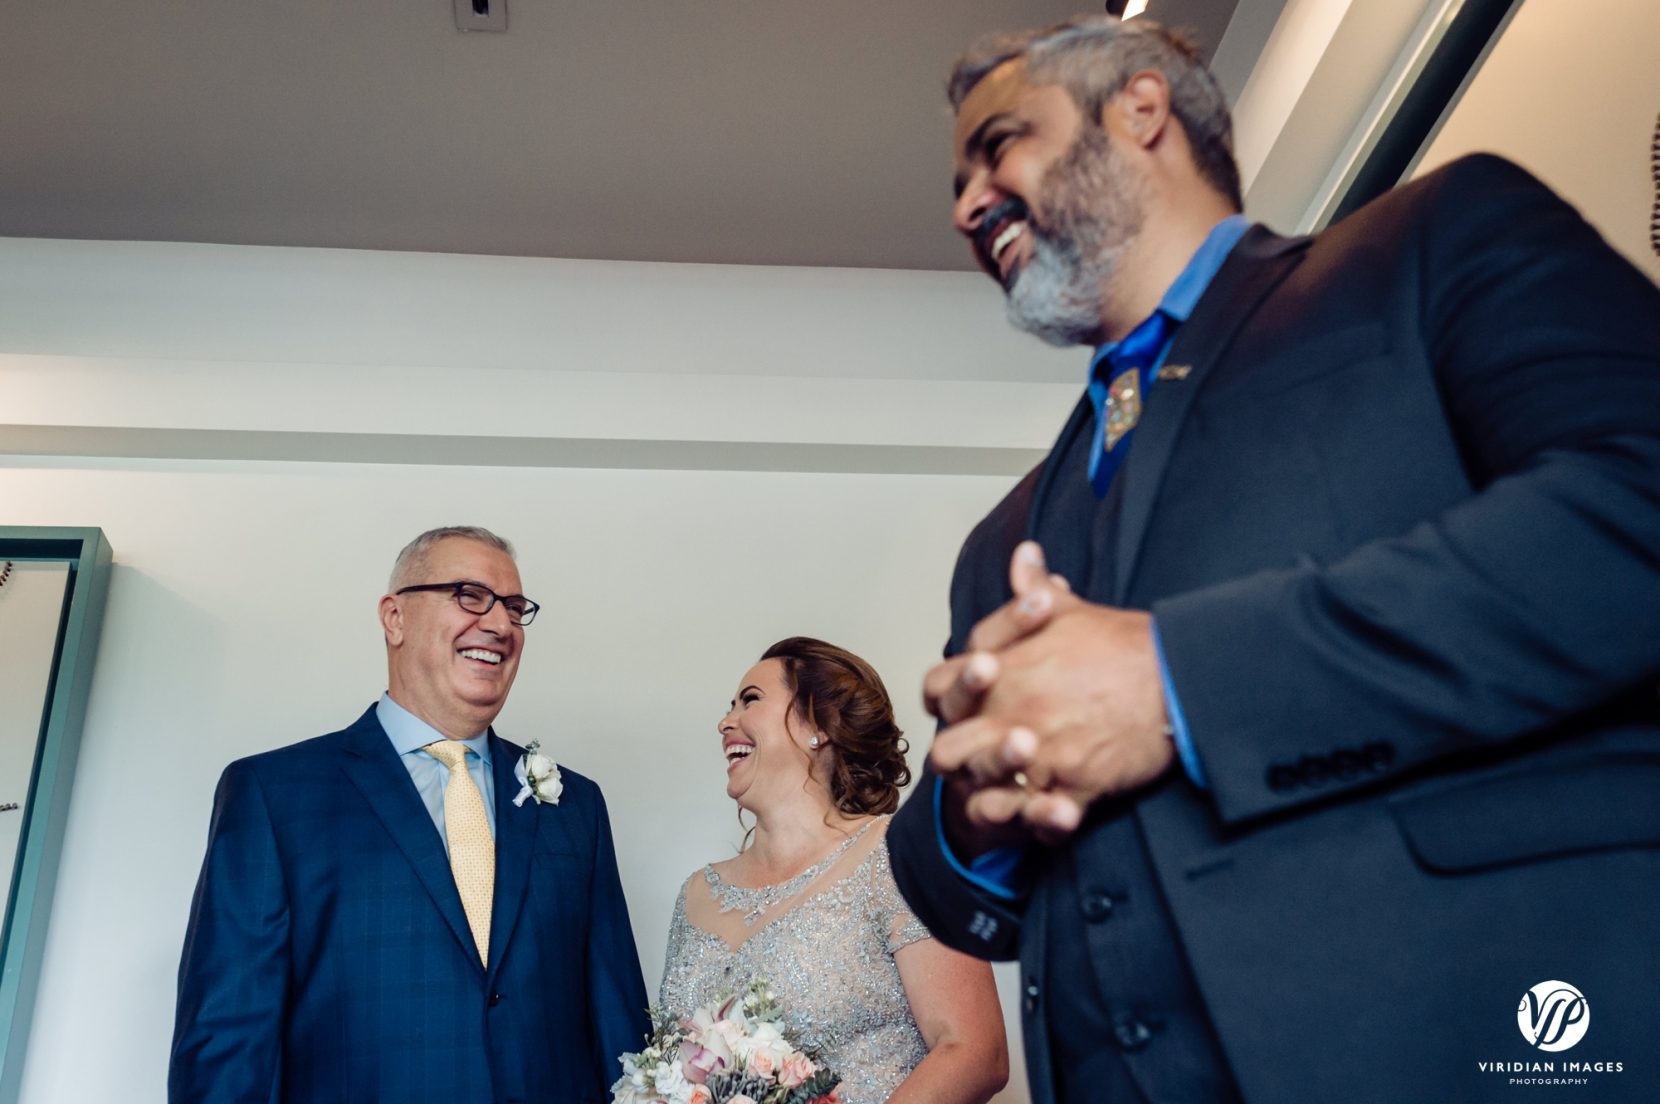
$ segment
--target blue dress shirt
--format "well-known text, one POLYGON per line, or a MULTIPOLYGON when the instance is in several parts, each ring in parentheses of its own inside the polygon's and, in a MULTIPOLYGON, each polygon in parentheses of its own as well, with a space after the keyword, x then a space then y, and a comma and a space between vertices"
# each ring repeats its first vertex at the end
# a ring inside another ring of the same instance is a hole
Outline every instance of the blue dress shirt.
MULTIPOLYGON (((377 717, 414 784, 448 852, 444 812, 444 798, 449 779, 449 769, 423 748, 427 745, 446 738, 443 734, 399 705, 387 694, 383 694, 376 708, 377 717)), ((488 731, 475 737, 460 741, 467 750, 466 761, 468 772, 481 794, 492 837, 495 833, 495 814, 494 788, 488 731)))
MULTIPOLYGON (((1191 259, 1164 294, 1156 309, 1165 313, 1178 323, 1151 368, 1154 380, 1166 357, 1181 322, 1185 322, 1221 267, 1250 225, 1242 213, 1222 219, 1212 228, 1191 259)), ((955 855, 944 835, 941 806, 944 780, 938 779, 934 796, 936 829, 941 847, 953 869, 968 881, 995 896, 1009 901, 1019 896, 1015 888, 1025 847, 1000 848, 978 857, 965 867, 955 855)), ((1152 632, 1166 704, 1177 752, 1185 772, 1198 787, 1209 788, 1185 722, 1176 691, 1170 678, 1155 622, 1152 632)), ((1116 341, 1099 347, 1091 357, 1090 372, 1117 348, 1116 341)))

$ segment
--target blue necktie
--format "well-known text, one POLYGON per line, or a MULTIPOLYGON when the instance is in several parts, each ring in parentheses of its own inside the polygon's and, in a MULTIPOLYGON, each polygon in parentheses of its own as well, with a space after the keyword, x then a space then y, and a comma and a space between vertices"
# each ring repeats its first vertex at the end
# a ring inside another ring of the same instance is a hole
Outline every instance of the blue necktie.
POLYGON ((1152 382, 1153 368, 1178 323, 1162 310, 1156 310, 1093 366, 1088 388, 1096 418, 1089 464, 1089 476, 1095 495, 1101 498, 1105 495, 1128 450, 1131 432, 1140 419, 1142 405, 1152 382))

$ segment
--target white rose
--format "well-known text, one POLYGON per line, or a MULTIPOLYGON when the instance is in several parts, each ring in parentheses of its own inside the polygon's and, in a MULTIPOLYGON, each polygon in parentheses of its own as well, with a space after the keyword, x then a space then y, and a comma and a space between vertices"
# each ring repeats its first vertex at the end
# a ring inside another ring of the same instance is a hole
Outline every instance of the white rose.
POLYGON ((545 755, 531 755, 531 769, 536 771, 536 797, 551 805, 559 805, 559 794, 564 794, 564 780, 559 777, 559 766, 545 755))
POLYGON ((753 1062, 758 1054, 765 1054, 775 1069, 783 1064, 785 1058, 789 1058, 792 1047, 779 1028, 779 1024, 763 1021, 750 1029, 749 1038, 745 1038, 740 1053, 745 1062, 753 1062))
POLYGON ((519 759, 514 768, 515 777, 521 784, 521 790, 512 801, 517 808, 533 795, 541 803, 557 804, 563 789, 562 782, 558 768, 552 759, 533 750, 527 750, 526 754, 519 759), (538 781, 533 790, 530 779, 533 774, 538 781))

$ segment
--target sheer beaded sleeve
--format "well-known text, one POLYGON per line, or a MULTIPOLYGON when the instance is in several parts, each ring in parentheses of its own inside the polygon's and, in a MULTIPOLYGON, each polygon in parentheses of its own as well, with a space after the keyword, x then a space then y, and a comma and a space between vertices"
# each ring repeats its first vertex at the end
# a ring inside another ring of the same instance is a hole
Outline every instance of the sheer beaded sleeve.
POLYGON ((910 944, 933 936, 909 908, 902 898, 892 874, 885 836, 873 855, 872 872, 872 909, 886 936, 887 949, 890 954, 910 944))
POLYGON ((658 994, 658 1007, 679 1016, 689 1013, 697 1002, 695 995, 687 991, 686 969, 690 961, 686 944, 692 933, 686 915, 686 884, 683 883, 672 913, 667 940, 664 966, 658 994))

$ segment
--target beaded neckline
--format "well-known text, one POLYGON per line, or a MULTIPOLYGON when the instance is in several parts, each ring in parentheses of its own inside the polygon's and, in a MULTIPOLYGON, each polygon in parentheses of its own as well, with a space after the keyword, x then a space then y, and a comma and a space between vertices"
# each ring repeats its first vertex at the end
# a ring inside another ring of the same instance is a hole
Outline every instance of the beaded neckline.
POLYGON ((774 905, 793 897, 832 865, 877 822, 873 818, 816 863, 784 882, 752 888, 733 885, 721 877, 712 864, 705 867, 704 875, 713 896, 719 904, 721 913, 743 910, 743 923, 750 928, 774 905))

